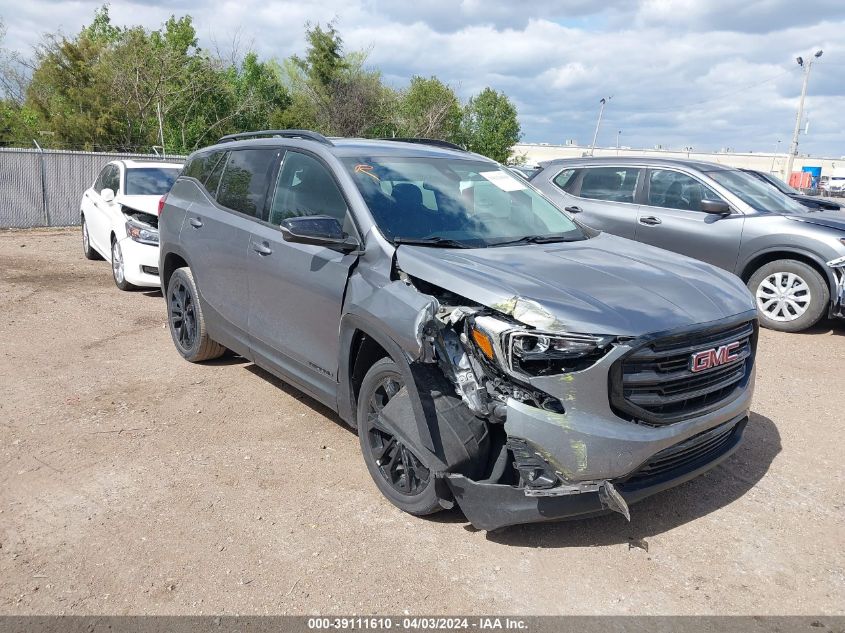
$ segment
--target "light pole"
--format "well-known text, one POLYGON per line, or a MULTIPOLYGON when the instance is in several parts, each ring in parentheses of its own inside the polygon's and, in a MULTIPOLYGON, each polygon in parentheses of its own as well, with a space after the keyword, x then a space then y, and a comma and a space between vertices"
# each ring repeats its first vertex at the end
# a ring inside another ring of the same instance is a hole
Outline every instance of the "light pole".
POLYGON ((779 152, 779 148, 781 143, 781 139, 778 139, 777 141, 775 154, 773 155, 772 164, 770 170, 771 173, 774 173, 774 169, 776 157, 779 152))
POLYGON ((797 64, 804 69, 804 75, 801 93, 794 131, 786 167, 785 180, 788 184, 792 172, 794 160, 798 153, 799 135, 805 100, 807 90, 810 71, 815 59, 821 58, 823 50, 818 50, 810 60, 806 64, 801 56, 796 58, 797 64))
POLYGON ((590 147, 590 156, 593 156, 596 142, 602 118, 604 108, 606 104, 613 96, 608 96, 610 97, 600 99, 600 109, 596 126, 594 134, 593 140, 590 147))

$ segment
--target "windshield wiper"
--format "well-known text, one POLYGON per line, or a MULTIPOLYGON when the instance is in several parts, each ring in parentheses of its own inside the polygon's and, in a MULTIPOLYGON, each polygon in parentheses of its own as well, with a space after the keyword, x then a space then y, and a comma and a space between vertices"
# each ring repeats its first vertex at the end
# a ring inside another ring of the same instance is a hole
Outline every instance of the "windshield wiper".
POLYGON ((562 235, 528 235, 520 238, 493 243, 492 246, 506 246, 522 244, 541 244, 580 241, 581 238, 573 238, 562 235))
POLYGON ((460 241, 433 235, 432 237, 419 238, 397 237, 392 240, 395 245, 405 244, 406 245, 412 245, 431 246, 447 248, 475 248, 475 247, 460 241))

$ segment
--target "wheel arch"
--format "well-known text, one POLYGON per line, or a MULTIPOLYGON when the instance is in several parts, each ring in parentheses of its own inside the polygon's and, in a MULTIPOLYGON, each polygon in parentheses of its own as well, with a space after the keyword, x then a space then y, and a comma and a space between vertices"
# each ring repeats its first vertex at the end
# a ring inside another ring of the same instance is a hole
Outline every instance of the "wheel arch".
POLYGON ((785 259, 789 259, 802 262, 808 265, 821 275, 823 279, 827 280, 829 290, 835 288, 836 281, 834 277, 831 269, 809 252, 779 248, 774 248, 763 252, 758 253, 742 267, 740 276, 743 282, 747 284, 754 273, 763 266, 774 261, 785 259))
POLYGON ((163 294, 165 293, 169 284, 170 279, 177 268, 186 267, 191 268, 186 259, 179 253, 171 251, 165 254, 161 259, 160 279, 163 294))
POLYGON ((348 314, 341 319, 340 336, 340 353, 338 377, 338 412, 341 418, 353 427, 357 426, 356 416, 357 398, 360 382, 370 367, 381 358, 389 357, 401 367, 407 384, 412 382, 409 359, 400 346, 368 319, 360 315, 348 314))

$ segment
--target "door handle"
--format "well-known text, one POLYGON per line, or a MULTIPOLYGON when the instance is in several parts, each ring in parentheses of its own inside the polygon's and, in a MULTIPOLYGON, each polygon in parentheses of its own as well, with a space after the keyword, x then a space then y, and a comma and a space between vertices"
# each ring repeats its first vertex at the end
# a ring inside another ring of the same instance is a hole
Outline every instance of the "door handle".
POLYGON ((578 213, 583 212, 581 208, 577 206, 567 206, 563 209, 568 212, 573 213, 578 213))
POLYGON ((639 223, 645 225, 651 226, 658 225, 662 223, 661 219, 654 216, 648 216, 639 218, 639 223))
POLYGON ((266 243, 260 244, 255 243, 253 246, 253 250, 257 253, 262 256, 266 256, 272 254, 272 250, 266 243))
POLYGON ((195 218, 190 218, 189 222, 190 222, 191 226, 198 229, 202 227, 203 223, 201 219, 199 218, 193 217, 195 218))

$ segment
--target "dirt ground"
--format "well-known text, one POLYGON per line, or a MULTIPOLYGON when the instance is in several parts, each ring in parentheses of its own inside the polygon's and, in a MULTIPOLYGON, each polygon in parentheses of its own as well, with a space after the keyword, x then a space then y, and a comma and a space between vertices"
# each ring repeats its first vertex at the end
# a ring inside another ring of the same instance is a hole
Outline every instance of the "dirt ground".
POLYGON ((456 510, 421 520, 401 513, 379 495, 360 457, 357 438, 333 413, 239 358, 195 366, 182 361, 170 341, 163 300, 158 292, 119 292, 113 284, 108 263, 84 260, 78 230, 0 232, 0 595, 2 614, 362 614, 500 613, 507 614, 845 614, 845 380, 845 323, 827 323, 804 335, 762 331, 754 412, 742 447, 731 459, 705 476, 633 506, 631 523, 616 515, 575 522, 516 527, 493 533, 474 531, 456 510))

